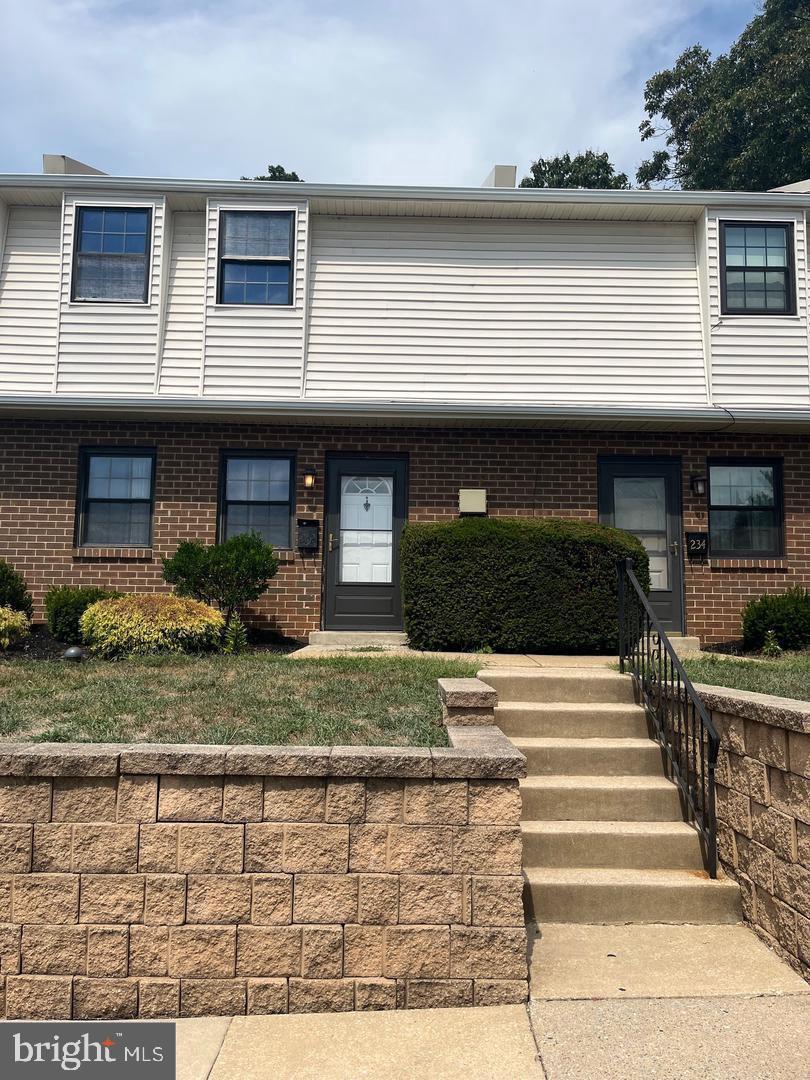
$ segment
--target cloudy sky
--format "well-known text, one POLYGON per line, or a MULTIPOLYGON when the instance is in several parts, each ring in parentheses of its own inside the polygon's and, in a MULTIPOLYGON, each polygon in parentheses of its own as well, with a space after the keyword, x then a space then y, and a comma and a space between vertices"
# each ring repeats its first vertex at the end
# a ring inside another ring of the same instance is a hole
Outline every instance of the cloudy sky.
POLYGON ((751 0, 262 0, 0 0, 0 172, 38 172, 43 152, 65 153, 116 174, 225 178, 261 172, 268 162, 281 163, 310 181, 478 185, 495 162, 518 164, 521 176, 534 158, 591 147, 606 151, 629 174, 649 149, 638 142, 645 79, 697 40, 714 51, 725 51, 759 7, 751 0))

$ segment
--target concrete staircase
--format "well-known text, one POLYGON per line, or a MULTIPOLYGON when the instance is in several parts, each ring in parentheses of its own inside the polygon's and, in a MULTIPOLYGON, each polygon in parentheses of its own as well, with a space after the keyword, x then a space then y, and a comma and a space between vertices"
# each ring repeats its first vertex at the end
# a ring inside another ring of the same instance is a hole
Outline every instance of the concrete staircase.
POLYGON ((527 757, 529 775, 522 783, 526 917, 540 923, 735 923, 741 919, 739 887, 727 879, 710 880, 704 869, 696 830, 684 821, 679 791, 664 775, 661 750, 650 737, 643 708, 635 703, 632 679, 605 668, 498 668, 481 670, 479 677, 499 692, 495 721, 527 757))

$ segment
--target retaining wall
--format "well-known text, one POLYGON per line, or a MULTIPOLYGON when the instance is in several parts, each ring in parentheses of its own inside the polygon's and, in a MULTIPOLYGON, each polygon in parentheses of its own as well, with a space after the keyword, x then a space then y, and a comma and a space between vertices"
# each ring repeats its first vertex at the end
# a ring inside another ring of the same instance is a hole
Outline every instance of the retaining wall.
POLYGON ((522 899, 519 777, 526 761, 494 725, 479 723, 492 717, 465 679, 457 697, 444 692, 445 709, 474 726, 448 728, 452 747, 439 749, 339 747, 41 745, 0 746, 0 972, 7 1019, 160 1017, 500 1004, 524 1001, 527 993, 526 937, 522 899))
POLYGON ((810 703, 747 692, 701 685, 696 687, 721 733, 721 748, 716 777, 719 857, 725 871, 741 885, 744 918, 756 932, 801 974, 810 979, 810 703))

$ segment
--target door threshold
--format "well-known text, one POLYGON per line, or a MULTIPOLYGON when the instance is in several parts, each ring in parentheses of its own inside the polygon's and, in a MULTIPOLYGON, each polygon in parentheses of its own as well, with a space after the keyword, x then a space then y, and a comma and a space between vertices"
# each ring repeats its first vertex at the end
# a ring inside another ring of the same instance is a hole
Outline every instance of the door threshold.
POLYGON ((347 650, 367 648, 380 649, 402 648, 407 646, 407 636, 404 632, 398 631, 323 630, 311 632, 308 639, 310 645, 328 649, 347 650))

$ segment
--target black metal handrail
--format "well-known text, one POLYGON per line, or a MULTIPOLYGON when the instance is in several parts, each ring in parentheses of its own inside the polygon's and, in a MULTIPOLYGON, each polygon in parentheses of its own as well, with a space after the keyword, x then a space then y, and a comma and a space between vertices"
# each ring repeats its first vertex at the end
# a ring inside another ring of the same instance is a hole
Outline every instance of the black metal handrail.
POLYGON ((687 819, 694 823, 699 835, 706 868, 711 878, 717 877, 716 814, 715 805, 715 772, 720 742, 718 733, 635 575, 632 560, 628 558, 618 563, 619 656, 621 672, 629 671, 637 686, 640 702, 644 706, 651 725, 653 736, 662 748, 668 773, 680 790, 687 819))

